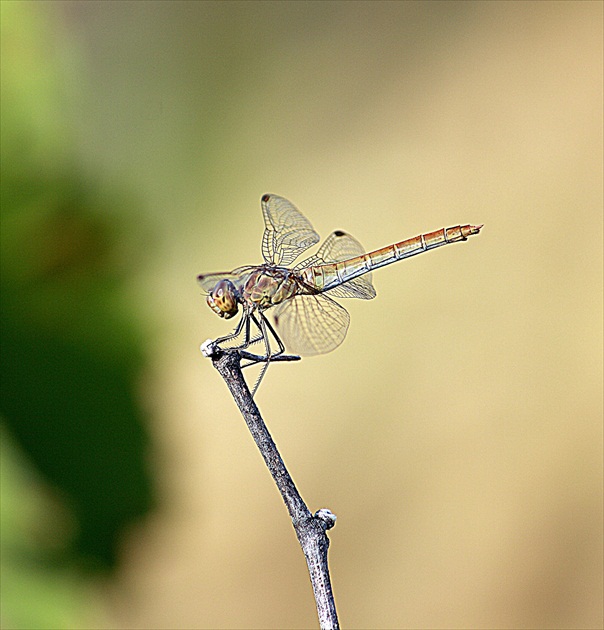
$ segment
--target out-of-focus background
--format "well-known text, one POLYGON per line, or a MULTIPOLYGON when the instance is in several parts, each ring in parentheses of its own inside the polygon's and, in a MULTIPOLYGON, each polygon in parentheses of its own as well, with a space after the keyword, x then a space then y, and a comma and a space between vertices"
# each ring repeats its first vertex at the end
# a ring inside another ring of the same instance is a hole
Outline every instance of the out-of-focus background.
POLYGON ((261 193, 272 192, 291 198, 322 235, 346 228, 370 250, 450 224, 485 223, 481 236, 376 272, 377 300, 345 302, 353 319, 346 343, 329 355, 271 367, 256 399, 309 508, 329 507, 339 517, 331 536, 330 565, 341 624, 349 628, 593 628, 602 626, 602 6, 601 2, 520 3, 2 2, 2 41, 2 627, 10 628, 313 628, 316 617, 307 571, 286 511, 226 387, 197 347, 231 329, 205 306, 195 275, 261 262, 261 193))

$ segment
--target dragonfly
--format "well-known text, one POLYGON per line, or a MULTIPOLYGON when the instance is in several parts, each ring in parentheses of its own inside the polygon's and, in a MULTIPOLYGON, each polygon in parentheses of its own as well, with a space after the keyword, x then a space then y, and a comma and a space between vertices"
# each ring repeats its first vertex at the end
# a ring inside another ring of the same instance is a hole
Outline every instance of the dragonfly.
POLYGON ((239 351, 246 362, 241 368, 260 363, 264 364, 252 392, 254 396, 270 363, 279 360, 296 360, 303 356, 317 355, 332 351, 342 343, 349 329, 350 315, 334 298, 372 299, 377 295, 372 283, 372 270, 426 252, 447 244, 465 241, 470 236, 478 234, 483 226, 459 225, 425 233, 368 253, 356 239, 344 231, 334 231, 323 243, 315 254, 292 266, 299 256, 318 242, 320 238, 306 217, 289 200, 274 194, 265 194, 260 198, 265 227, 262 242, 263 264, 239 267, 231 271, 198 275, 197 279, 205 293, 208 306, 221 318, 232 319, 241 308, 242 316, 233 332, 217 339, 205 341, 200 350, 207 356, 211 356, 223 346, 239 351), (262 354, 249 353, 248 348, 261 342, 264 346, 262 354), (273 316, 273 324, 267 316, 269 310, 273 316), (295 354, 285 355, 286 348, 295 354))

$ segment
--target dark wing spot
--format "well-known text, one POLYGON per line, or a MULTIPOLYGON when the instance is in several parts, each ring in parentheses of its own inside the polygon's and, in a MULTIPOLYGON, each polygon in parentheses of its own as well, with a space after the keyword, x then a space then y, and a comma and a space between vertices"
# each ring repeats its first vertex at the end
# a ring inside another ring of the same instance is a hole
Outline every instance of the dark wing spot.
POLYGON ((261 199, 262 202, 268 202, 268 201, 270 198, 270 194, 264 194, 261 199))
POLYGON ((340 237, 345 236, 346 234, 345 232, 340 230, 336 230, 334 233, 335 236, 340 237))

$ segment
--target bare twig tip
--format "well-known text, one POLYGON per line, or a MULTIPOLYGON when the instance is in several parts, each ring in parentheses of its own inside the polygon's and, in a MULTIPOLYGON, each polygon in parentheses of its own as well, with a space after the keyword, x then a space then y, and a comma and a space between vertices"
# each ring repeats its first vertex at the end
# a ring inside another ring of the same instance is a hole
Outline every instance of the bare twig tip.
POLYGON ((208 339, 200 345, 200 350, 203 356, 207 358, 211 357, 215 354, 217 347, 212 339, 208 339))
POLYGON ((323 508, 314 513, 314 517, 322 522, 325 529, 326 530, 333 528, 335 525, 337 517, 329 509, 323 508))

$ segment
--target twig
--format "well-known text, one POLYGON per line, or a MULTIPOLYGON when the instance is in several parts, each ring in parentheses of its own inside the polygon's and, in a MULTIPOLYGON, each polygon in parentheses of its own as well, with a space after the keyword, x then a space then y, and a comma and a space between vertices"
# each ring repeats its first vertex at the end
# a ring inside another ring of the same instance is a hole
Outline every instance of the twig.
POLYGON ((312 515, 297 490, 286 468, 244 380, 240 365, 241 355, 237 350, 222 350, 215 347, 211 355, 213 364, 225 381, 262 455, 284 501, 291 518, 298 539, 306 559, 314 593, 321 630, 335 630, 339 627, 330 580, 327 557, 329 542, 326 531, 334 526, 336 518, 328 509, 322 509, 312 515))

